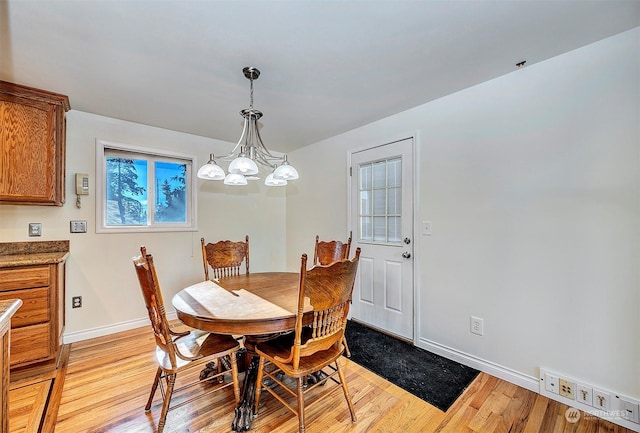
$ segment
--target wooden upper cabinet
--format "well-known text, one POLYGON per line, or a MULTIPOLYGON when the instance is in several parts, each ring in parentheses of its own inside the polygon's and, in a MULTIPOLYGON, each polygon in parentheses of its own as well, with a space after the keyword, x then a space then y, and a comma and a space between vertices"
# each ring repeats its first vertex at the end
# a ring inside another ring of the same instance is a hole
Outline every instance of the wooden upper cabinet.
POLYGON ((62 206, 65 200, 65 171, 66 125, 65 113, 71 108, 67 96, 6 82, 0 80, 0 203, 50 205, 62 206))

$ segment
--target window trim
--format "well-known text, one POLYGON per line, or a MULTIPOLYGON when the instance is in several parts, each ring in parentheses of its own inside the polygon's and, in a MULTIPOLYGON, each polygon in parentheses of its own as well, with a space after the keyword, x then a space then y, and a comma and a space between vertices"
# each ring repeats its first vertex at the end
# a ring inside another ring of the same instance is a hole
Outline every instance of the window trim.
POLYGON ((197 231, 197 177, 194 170, 197 166, 197 161, 194 155, 175 152, 168 150, 113 142, 100 139, 96 139, 96 233, 164 232, 197 231), (190 177, 190 194, 187 194, 187 223, 156 223, 146 226, 106 226, 105 156, 109 150, 121 151, 135 153, 152 157, 163 157, 184 160, 191 164, 190 177))

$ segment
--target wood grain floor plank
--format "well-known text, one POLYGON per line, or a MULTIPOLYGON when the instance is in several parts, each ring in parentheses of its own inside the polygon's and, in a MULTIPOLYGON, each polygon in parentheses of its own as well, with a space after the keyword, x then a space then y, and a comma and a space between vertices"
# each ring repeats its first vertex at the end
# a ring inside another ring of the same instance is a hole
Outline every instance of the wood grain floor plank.
POLYGON ((47 400, 52 383, 52 380, 47 380, 36 383, 29 384, 23 387, 12 389, 9 394, 10 408, 9 414, 10 418, 10 427, 11 433, 24 433, 37 432, 39 428, 41 420, 45 415, 47 400))

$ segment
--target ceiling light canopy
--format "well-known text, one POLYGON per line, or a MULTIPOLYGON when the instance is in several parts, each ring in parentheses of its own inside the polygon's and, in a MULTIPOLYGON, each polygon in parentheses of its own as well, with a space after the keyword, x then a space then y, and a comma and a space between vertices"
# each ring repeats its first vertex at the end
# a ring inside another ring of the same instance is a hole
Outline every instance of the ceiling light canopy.
POLYGON ((229 154, 218 159, 230 162, 226 176, 223 169, 216 163, 214 154, 210 155, 209 161, 198 170, 197 176, 202 179, 211 180, 223 180, 226 185, 246 185, 248 180, 258 179, 259 169, 258 164, 267 169, 270 173, 265 180, 265 186, 285 186, 289 180, 299 179, 298 171, 287 161, 287 155, 277 156, 270 153, 261 139, 258 126, 258 121, 263 115, 261 111, 253 108, 253 81, 259 78, 260 72, 256 67, 244 67, 243 72, 245 77, 250 80, 250 108, 239 111, 244 119, 244 124, 242 134, 238 142, 229 154))

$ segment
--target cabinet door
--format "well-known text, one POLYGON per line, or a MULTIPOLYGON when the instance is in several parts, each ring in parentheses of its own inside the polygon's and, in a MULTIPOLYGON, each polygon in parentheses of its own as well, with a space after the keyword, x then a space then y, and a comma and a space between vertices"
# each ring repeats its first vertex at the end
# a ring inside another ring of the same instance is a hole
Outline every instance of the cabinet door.
POLYGON ((11 328, 10 355, 10 364, 12 368, 26 365, 48 360, 53 359, 56 355, 51 337, 50 326, 48 323, 44 323, 18 328, 11 328))
POLYGON ((50 265, 38 265, 34 266, 27 266, 8 268, 4 268, 0 270, 0 291, 14 290, 39 287, 49 286, 51 282, 51 274, 50 265))
POLYGON ((7 201, 57 204, 57 180, 61 175, 58 161, 61 149, 56 142, 57 132, 63 125, 57 125, 56 106, 39 101, 16 97, 7 97, 0 101, 0 201, 7 201))
POLYGON ((20 299, 23 303, 22 305, 12 318, 11 325, 13 329, 40 323, 48 323, 51 321, 50 296, 50 287, 41 287, 39 288, 27 289, 11 291, 6 291, 0 292, 0 300, 20 299))
POLYGON ((2 327, 0 327, 0 369, 2 376, 0 380, 0 431, 5 432, 9 432, 9 401, 8 396, 10 384, 9 375, 9 365, 10 361, 9 354, 9 339, 10 337, 9 324, 8 322, 2 327))

